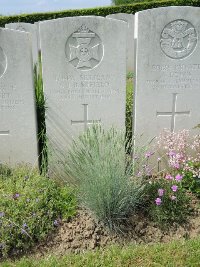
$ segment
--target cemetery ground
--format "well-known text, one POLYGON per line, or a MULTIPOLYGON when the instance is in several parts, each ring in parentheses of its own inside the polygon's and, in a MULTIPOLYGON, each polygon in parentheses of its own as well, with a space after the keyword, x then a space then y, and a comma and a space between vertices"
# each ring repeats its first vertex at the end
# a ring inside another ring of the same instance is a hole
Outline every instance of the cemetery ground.
MULTIPOLYGON (((169 167, 166 172, 151 176, 148 163, 155 152, 148 151, 148 147, 134 155, 137 172, 133 177, 133 166, 130 157, 126 157, 126 168, 124 164, 124 151, 121 147, 127 146, 127 155, 131 152, 132 146, 128 148, 128 143, 114 128, 106 132, 101 128, 92 127, 77 142, 66 162, 64 161, 67 178, 76 178, 69 181, 77 187, 67 185, 63 186, 63 181, 51 179, 44 175, 46 164, 43 164, 42 174, 23 166, 12 170, 2 164, 0 170, 1 188, 0 210, 1 234, 1 266, 163 266, 199 266, 200 244, 199 234, 200 230, 199 207, 200 186, 199 181, 199 153, 200 149, 199 135, 191 141, 186 130, 175 134, 165 131, 158 140, 158 150, 160 141, 167 151, 161 151, 166 157, 169 167), (186 153, 192 145, 196 153, 194 157, 186 153), (82 146, 87 151, 83 153, 82 146), (86 152, 90 150, 90 157, 86 152)), ((42 82, 39 76, 37 82, 36 91, 39 125, 41 150, 45 145, 44 112, 45 101, 41 92, 42 82)), ((130 140, 131 122, 131 115, 132 81, 130 77, 127 81, 127 104, 126 117, 127 135, 130 140)), ((40 161, 44 163, 46 155, 44 150, 40 161)))

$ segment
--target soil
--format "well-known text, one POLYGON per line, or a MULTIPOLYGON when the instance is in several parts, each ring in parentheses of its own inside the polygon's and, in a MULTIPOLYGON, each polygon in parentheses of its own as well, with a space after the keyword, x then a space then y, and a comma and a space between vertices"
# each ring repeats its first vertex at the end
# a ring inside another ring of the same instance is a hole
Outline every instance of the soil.
POLYGON ((195 210, 192 216, 188 219, 187 223, 178 226, 173 224, 170 229, 164 230, 160 229, 156 224, 148 219, 148 218, 141 215, 136 215, 131 218, 129 226, 125 230, 127 231, 122 234, 112 234, 99 222, 95 220, 91 213, 85 209, 79 208, 76 216, 67 222, 60 222, 57 231, 44 242, 35 247, 31 253, 34 257, 39 258, 45 255, 52 254, 61 256, 70 253, 79 253, 84 252, 87 250, 93 250, 97 248, 102 248, 108 245, 114 244, 118 244, 122 245, 131 243, 134 244, 151 244, 161 242, 165 243, 173 240, 194 238, 200 235, 200 209, 195 202, 195 210))

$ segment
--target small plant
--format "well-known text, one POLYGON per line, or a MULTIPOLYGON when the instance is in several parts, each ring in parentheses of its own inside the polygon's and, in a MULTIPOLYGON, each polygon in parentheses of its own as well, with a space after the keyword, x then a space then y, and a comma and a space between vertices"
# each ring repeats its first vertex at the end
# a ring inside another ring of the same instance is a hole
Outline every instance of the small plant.
POLYGON ((147 188, 149 196, 150 205, 149 210, 152 219, 161 226, 164 227, 171 225, 174 223, 180 223, 185 222, 189 213, 189 198, 186 193, 185 189, 182 187, 182 183, 185 178, 178 173, 173 176, 171 174, 167 174, 163 177, 159 177, 156 179, 152 179, 149 184, 147 188))
POLYGON ((132 79, 134 76, 133 72, 129 71, 127 74, 127 79, 132 79))
POLYGON ((132 127, 133 115, 132 117, 133 111, 133 82, 129 80, 127 80, 126 91, 126 137, 127 143, 131 142, 132 138, 132 127))
POLYGON ((67 156, 65 169, 67 181, 71 181, 78 186, 80 201, 86 206, 95 214, 97 218, 104 222, 111 230, 118 230, 120 225, 127 220, 130 215, 134 213, 141 200, 143 193, 143 187, 142 178, 133 178, 133 163, 131 158, 126 155, 125 146, 126 141, 124 135, 113 128, 106 131, 100 125, 95 125, 90 128, 74 142, 72 147, 67 156))
POLYGON ((76 201, 70 189, 66 187, 61 187, 52 180, 46 177, 41 176, 35 171, 28 169, 27 166, 20 166, 15 169, 10 169, 1 165, 0 172, 0 255, 5 256, 11 254, 17 254, 28 249, 35 243, 43 239, 58 226, 62 218, 63 219, 68 218, 75 214, 76 201))
POLYGON ((162 160, 166 162, 166 166, 169 172, 175 173, 179 173, 184 176, 184 179, 182 185, 193 193, 200 197, 200 135, 191 136, 190 132, 188 130, 184 130, 176 132, 171 132, 165 129, 159 136, 157 139, 159 152, 160 152, 162 160))
POLYGON ((47 170, 48 161, 47 156, 47 140, 46 135, 45 114, 45 109, 46 111, 45 103, 45 99, 43 91, 42 69, 42 67, 41 58, 38 59, 40 59, 38 65, 39 66, 35 65, 34 70, 34 83, 35 89, 36 107, 37 113, 38 133, 39 154, 39 160, 40 170, 42 174, 46 174, 47 170))

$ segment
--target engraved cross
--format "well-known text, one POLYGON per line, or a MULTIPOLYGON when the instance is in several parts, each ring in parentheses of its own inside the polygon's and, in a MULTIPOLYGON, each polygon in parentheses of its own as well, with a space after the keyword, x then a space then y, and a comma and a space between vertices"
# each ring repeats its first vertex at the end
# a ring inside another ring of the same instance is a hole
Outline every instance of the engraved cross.
POLYGON ((9 135, 10 133, 9 129, 8 131, 0 131, 0 136, 3 135, 9 135))
POLYGON ((176 111, 176 107, 177 97, 178 94, 177 93, 173 93, 172 111, 170 112, 158 112, 157 110, 156 114, 157 118, 159 116, 171 116, 171 132, 173 132, 175 128, 175 123, 176 115, 190 115, 190 111, 176 111))
POLYGON ((89 120, 88 117, 88 104, 82 104, 84 108, 84 118, 83 120, 75 121, 71 120, 71 123, 72 125, 77 124, 84 124, 84 130, 87 130, 89 124, 93 124, 96 123, 101 122, 101 118, 100 120, 89 120))

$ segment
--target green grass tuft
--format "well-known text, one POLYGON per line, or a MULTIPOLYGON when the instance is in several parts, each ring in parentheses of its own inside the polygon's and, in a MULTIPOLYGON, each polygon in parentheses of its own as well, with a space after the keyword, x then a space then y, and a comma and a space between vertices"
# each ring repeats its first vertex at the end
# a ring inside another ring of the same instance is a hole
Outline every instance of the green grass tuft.
POLYGON ((119 229, 119 225, 127 220, 127 218, 133 214, 142 196, 143 189, 142 180, 131 178, 133 174, 133 164, 131 159, 126 154, 125 147, 126 141, 124 134, 112 128, 108 130, 104 130, 100 125, 95 125, 90 128, 75 141, 67 156, 65 166, 66 176, 66 180, 72 182, 78 186, 80 200, 95 214, 97 218, 104 222, 110 229, 115 230, 119 229))
POLYGON ((36 107, 37 115, 38 131, 38 135, 39 155, 39 163, 40 169, 42 174, 45 174, 47 172, 48 162, 48 157, 47 140, 46 135, 45 114, 46 107, 45 103, 45 99, 43 91, 42 67, 41 62, 41 61, 38 62, 39 66, 35 65, 34 70, 34 83, 35 89, 36 107))
POLYGON ((94 252, 89 252, 79 255, 70 254, 63 257, 57 257, 53 255, 49 255, 44 258, 37 260, 34 257, 30 258, 23 257, 20 261, 14 262, 9 261, 2 263, 1 267, 38 267, 36 266, 45 267, 92 267, 139 267, 153 267, 157 266, 164 267, 199 267, 200 257, 200 239, 195 239, 193 240, 172 242, 167 244, 143 245, 131 245, 123 247, 116 246, 112 246, 106 249, 102 250, 98 250, 94 252))

